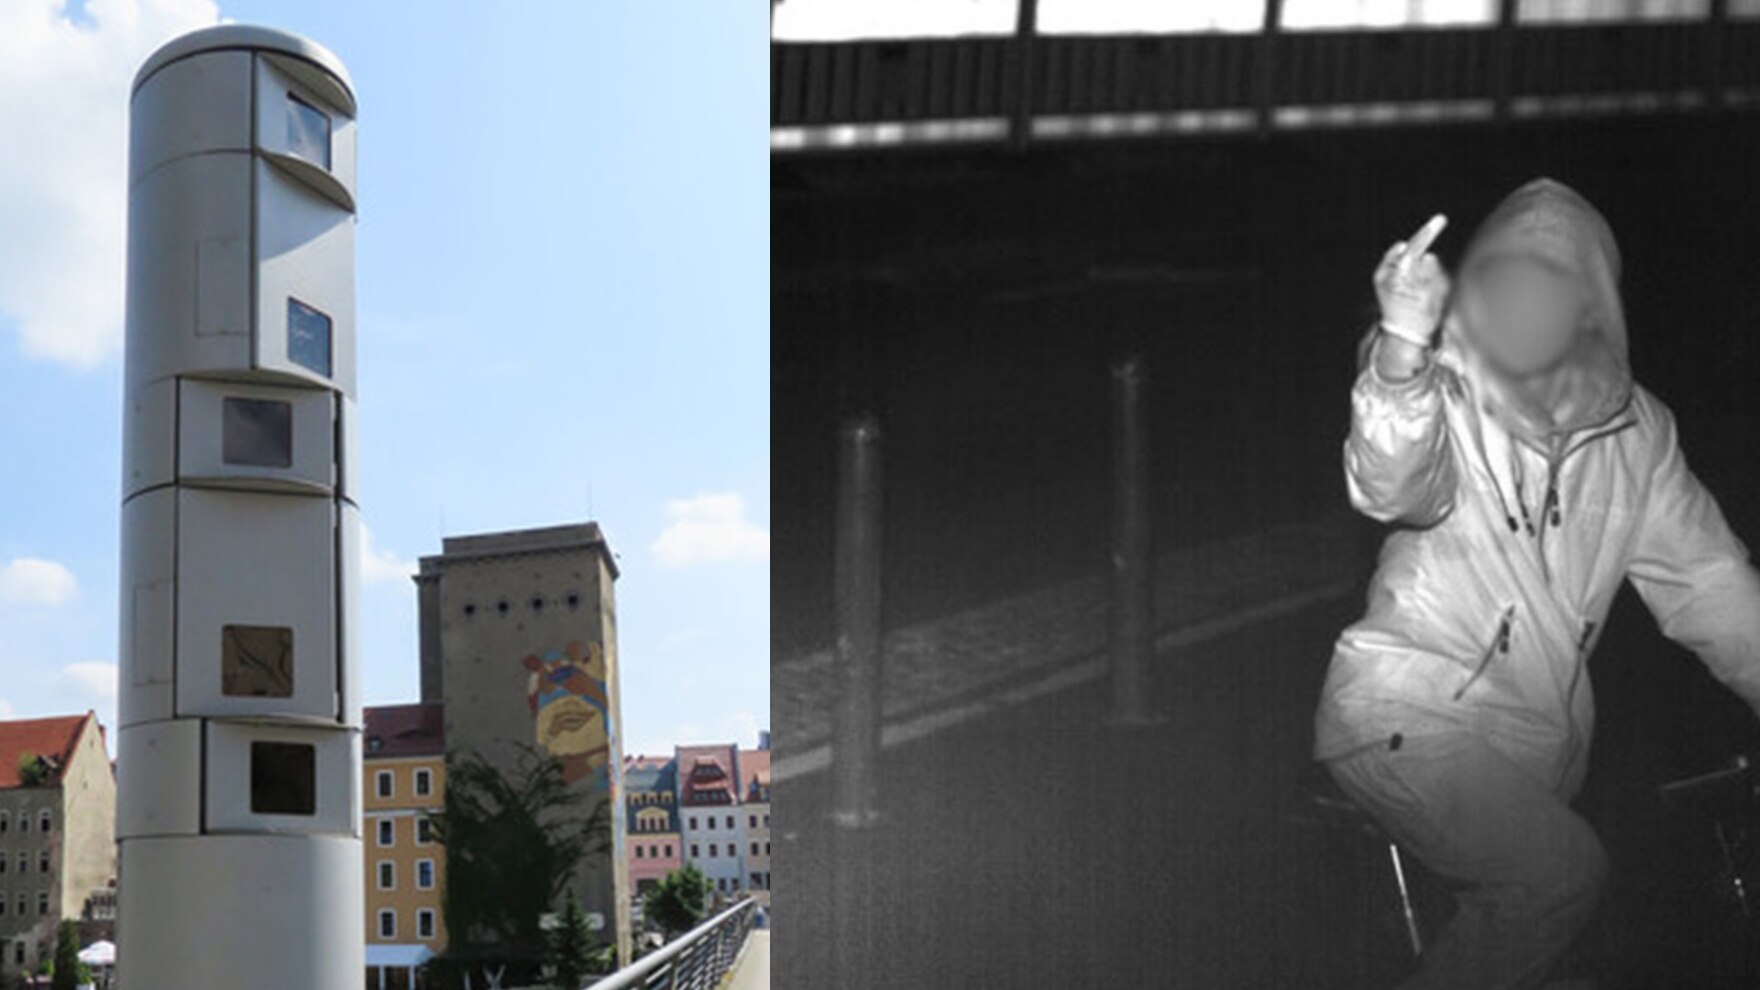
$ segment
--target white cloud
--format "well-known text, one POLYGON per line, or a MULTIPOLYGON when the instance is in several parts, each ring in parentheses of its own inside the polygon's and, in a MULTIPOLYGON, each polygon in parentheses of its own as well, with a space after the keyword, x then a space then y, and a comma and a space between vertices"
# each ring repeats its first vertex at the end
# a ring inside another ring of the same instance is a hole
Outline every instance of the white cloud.
POLYGON ((103 724, 112 727, 116 726, 116 715, 119 669, 117 664, 105 662, 74 662, 64 666, 56 677, 53 686, 53 695, 59 702, 64 711, 72 713, 82 712, 88 709, 95 711, 103 724))
POLYGON ((118 667, 115 663, 95 662, 78 662, 65 665, 59 677, 63 684, 106 701, 114 702, 118 691, 118 667))
POLYGON ((82 368, 96 365, 121 349, 126 189, 127 110, 131 78, 147 55, 174 35, 216 22, 218 11, 213 0, 86 0, 82 17, 70 13, 67 0, 5 0, 0 3, 0 133, 10 136, 0 160, 0 307, 0 316, 14 322, 25 354, 82 368))
POLYGON ((0 604, 60 605, 72 599, 77 592, 77 581, 71 571, 63 565, 54 561, 32 558, 18 558, 0 566, 0 604))
POLYGON ((667 502, 666 513, 672 520, 651 547, 654 557, 662 566, 679 567, 710 563, 769 560, 769 533, 745 518, 745 502, 738 493, 715 493, 667 502))
POLYGON ((401 583, 406 586, 417 570, 417 564, 413 561, 399 557, 393 551, 377 549, 370 529, 363 524, 361 528, 361 565, 363 582, 367 584, 392 583, 401 583))

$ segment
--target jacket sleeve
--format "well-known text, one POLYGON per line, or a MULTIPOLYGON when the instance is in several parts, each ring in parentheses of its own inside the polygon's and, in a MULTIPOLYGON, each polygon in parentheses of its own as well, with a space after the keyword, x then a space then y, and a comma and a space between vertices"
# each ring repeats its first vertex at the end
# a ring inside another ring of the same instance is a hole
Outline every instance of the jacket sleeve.
POLYGON ((1751 565, 1747 549, 1730 528, 1714 498, 1689 469, 1681 452, 1672 413, 1651 399, 1656 415, 1657 453, 1628 575, 1667 637, 1694 651, 1711 672, 1760 713, 1760 576, 1751 565))
POLYGON ((1357 510, 1376 520, 1425 527, 1441 521, 1453 508, 1457 482, 1440 378, 1444 373, 1432 359, 1416 376, 1401 382, 1389 382, 1377 372, 1373 351, 1382 343, 1374 331, 1361 351, 1361 366, 1351 394, 1352 415, 1350 431, 1344 446, 1344 466, 1351 503, 1357 510))

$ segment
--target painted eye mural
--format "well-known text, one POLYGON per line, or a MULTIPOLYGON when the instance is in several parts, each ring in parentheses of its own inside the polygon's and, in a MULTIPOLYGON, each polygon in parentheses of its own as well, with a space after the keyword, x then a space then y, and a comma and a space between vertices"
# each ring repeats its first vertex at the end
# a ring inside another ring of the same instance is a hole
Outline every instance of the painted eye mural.
POLYGON ((538 744, 561 763, 565 779, 572 783, 591 776, 594 787, 609 787, 609 757, 614 731, 608 709, 602 644, 570 642, 565 649, 527 655, 521 665, 528 672, 527 693, 538 744))

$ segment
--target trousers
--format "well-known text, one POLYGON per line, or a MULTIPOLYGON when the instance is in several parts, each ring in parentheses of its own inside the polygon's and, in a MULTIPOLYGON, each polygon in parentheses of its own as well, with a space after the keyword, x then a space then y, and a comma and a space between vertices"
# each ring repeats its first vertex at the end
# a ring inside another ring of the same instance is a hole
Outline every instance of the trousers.
POLYGON ((1457 890, 1458 911, 1427 947, 1414 974, 1400 990, 1519 990, 1544 986, 1553 968, 1590 920, 1608 882, 1606 851, 1588 823, 1569 807, 1567 800, 1500 753, 1490 742, 1469 730, 1400 737, 1326 762, 1327 769, 1340 786, 1394 841, 1457 890))

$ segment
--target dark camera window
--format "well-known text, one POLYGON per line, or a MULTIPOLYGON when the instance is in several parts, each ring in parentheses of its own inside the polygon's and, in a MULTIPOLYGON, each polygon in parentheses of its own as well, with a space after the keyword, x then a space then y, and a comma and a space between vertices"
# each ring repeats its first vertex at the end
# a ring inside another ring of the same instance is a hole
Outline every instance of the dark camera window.
POLYGON ((287 326, 287 349, 289 360, 326 377, 331 376, 332 360, 331 331, 332 325, 330 317, 318 310, 296 299, 289 298, 288 303, 287 326))
POLYGON ((312 745, 280 742, 253 742, 251 746, 251 811, 256 814, 315 815, 315 749, 312 745))
POLYGON ((293 632, 291 628, 235 625, 225 625, 222 631, 222 689, 225 696, 287 698, 293 694, 293 632))
POLYGON ((288 97, 287 139, 290 153, 320 166, 328 171, 331 167, 331 124, 328 115, 289 92, 288 97))
POLYGON ((292 467, 293 420, 290 402, 229 397, 223 400, 223 460, 229 464, 281 468, 292 467))

